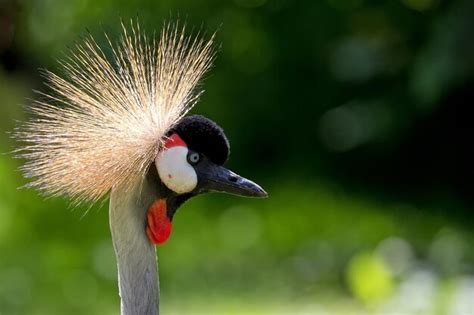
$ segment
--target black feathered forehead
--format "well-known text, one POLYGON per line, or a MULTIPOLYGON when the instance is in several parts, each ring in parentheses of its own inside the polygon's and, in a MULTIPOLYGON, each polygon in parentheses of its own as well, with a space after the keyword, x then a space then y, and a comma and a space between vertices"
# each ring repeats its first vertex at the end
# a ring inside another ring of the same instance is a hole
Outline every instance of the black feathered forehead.
POLYGON ((223 129, 214 122, 204 116, 198 115, 186 116, 166 134, 169 136, 173 133, 177 133, 184 141, 190 149, 203 154, 214 163, 221 165, 227 160, 230 152, 230 146, 228 140, 225 135, 223 129))

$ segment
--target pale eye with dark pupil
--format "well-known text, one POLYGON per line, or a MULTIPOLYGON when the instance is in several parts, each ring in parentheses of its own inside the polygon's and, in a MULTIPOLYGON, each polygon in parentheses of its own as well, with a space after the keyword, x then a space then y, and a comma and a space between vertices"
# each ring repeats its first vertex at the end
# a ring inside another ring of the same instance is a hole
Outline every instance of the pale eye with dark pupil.
POLYGON ((200 159, 200 155, 198 154, 199 153, 193 152, 188 155, 188 159, 189 163, 194 164, 198 163, 200 159))

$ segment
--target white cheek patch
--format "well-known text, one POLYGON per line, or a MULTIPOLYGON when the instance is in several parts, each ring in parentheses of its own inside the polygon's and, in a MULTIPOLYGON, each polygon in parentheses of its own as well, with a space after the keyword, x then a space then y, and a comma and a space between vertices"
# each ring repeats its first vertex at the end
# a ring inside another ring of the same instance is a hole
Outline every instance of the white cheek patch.
POLYGON ((188 149, 183 146, 175 146, 164 150, 159 153, 155 160, 155 162, 160 179, 170 190, 180 194, 192 191, 197 186, 197 176, 193 167, 188 163, 187 159, 188 149))

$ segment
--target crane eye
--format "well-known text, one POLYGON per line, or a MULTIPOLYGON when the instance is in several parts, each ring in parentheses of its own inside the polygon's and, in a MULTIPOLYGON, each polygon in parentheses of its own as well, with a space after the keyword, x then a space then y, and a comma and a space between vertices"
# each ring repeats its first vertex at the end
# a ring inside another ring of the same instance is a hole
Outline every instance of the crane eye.
POLYGON ((188 158, 187 159, 190 164, 196 164, 200 161, 200 157, 199 153, 194 152, 190 152, 192 153, 188 154, 188 158))

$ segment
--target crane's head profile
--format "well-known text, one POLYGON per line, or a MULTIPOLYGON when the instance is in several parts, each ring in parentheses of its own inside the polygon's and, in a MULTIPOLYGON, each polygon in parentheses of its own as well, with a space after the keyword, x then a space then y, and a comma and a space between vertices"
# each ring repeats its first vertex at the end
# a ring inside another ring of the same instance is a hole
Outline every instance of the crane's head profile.
POLYGON ((159 152, 150 171, 149 175, 155 178, 162 188, 162 198, 157 199, 148 210, 147 234, 151 242, 155 244, 163 244, 170 237, 173 217, 177 209, 182 203, 190 198, 199 194, 212 191, 221 192, 242 196, 253 197, 266 197, 267 193, 257 184, 232 172, 223 166, 229 155, 230 150, 229 143, 222 129, 215 123, 209 119, 199 115, 192 115, 184 118, 168 132, 163 146, 159 152))
POLYGON ((19 127, 14 135, 24 144, 18 149, 18 156, 27 160, 22 168, 26 177, 33 179, 27 186, 34 187, 48 195, 60 195, 69 197, 76 203, 97 201, 110 194, 110 211, 116 221, 111 220, 111 227, 128 231, 134 221, 141 230, 146 210, 146 230, 149 240, 154 244, 164 244, 171 232, 171 222, 178 207, 189 198, 206 192, 215 191, 250 197, 265 197, 265 191, 256 184, 230 171, 223 166, 229 155, 229 143, 222 129, 217 124, 202 116, 185 116, 202 95, 198 83, 211 66, 215 53, 213 46, 214 35, 207 39, 185 35, 185 27, 178 24, 165 24, 158 39, 141 34, 139 26, 132 23, 129 27, 122 25, 123 32, 119 42, 115 45, 110 42, 107 50, 112 52, 111 58, 106 58, 104 51, 91 36, 78 44, 70 59, 64 62, 65 79, 51 72, 45 72, 52 94, 41 93, 42 100, 34 101, 30 108, 33 118, 19 127), (126 214, 130 214, 131 220, 117 222, 126 214), (134 212, 126 207, 135 208, 139 204, 140 210, 134 212))

